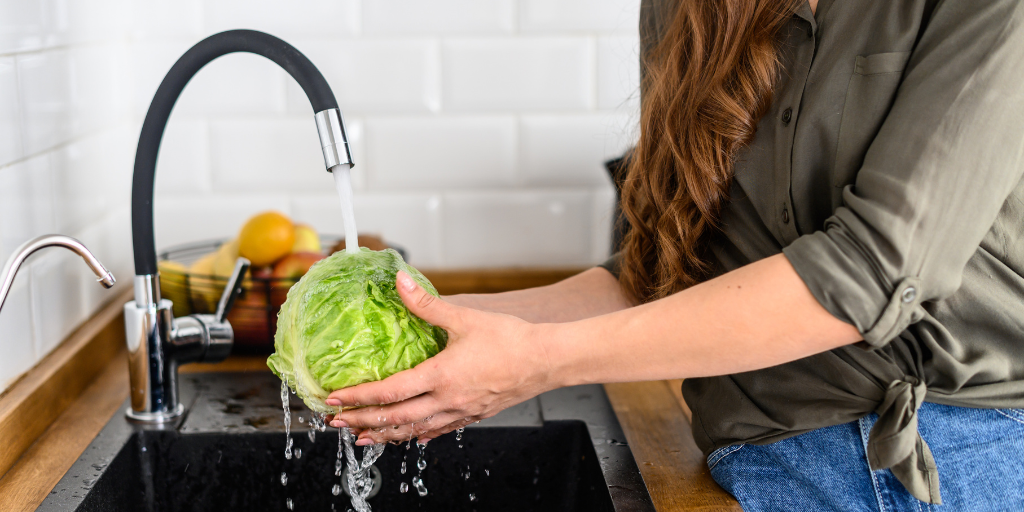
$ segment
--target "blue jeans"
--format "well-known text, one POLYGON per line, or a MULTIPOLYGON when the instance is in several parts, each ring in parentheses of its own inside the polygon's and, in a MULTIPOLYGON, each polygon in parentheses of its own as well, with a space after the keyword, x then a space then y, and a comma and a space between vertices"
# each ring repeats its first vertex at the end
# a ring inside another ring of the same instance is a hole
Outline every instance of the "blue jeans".
POLYGON ((878 416, 872 414, 853 422, 819 429, 768 445, 743 444, 720 448, 711 453, 707 460, 713 478, 739 501, 745 511, 868 511, 894 512, 903 511, 1024 511, 1024 409, 976 409, 924 403, 919 411, 919 432, 931 449, 939 471, 942 505, 936 506, 918 500, 909 494, 889 470, 870 471, 866 456, 868 434, 878 416))

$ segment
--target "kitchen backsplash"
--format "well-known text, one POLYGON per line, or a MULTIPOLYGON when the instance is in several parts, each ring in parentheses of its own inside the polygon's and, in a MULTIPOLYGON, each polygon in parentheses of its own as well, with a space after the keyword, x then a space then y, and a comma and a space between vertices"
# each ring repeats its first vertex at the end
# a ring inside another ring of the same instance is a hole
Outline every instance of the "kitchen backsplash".
MULTIPOLYGON (((410 262, 422 268, 579 267, 602 261, 608 253, 614 192, 601 164, 630 146, 637 118, 637 0, 146 0, 0 0, 0 262, 20 243, 42 233, 59 232, 80 238, 129 287, 133 275, 129 210, 132 164, 140 125, 159 82, 176 59, 200 38, 231 27, 263 30, 291 42, 321 69, 337 96, 353 141, 355 206, 360 231, 379 234, 408 250, 410 262)), ((278 209, 327 233, 344 235, 333 182, 325 172, 308 100, 285 72, 258 56, 236 54, 222 57, 201 71, 181 96, 169 123, 158 162, 155 204, 157 247, 233 235, 250 214, 267 209, 278 209)), ((34 257, 21 271, 0 315, 0 391, 29 369, 115 293, 103 290, 78 258, 53 249, 34 257)))

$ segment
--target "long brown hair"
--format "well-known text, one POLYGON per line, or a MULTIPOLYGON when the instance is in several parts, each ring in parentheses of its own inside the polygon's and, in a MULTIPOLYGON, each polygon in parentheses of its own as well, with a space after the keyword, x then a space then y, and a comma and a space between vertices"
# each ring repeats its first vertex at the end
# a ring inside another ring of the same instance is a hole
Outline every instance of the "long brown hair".
POLYGON ((636 302, 646 302, 665 297, 707 279, 712 269, 706 257, 707 238, 717 230, 719 213, 727 199, 736 152, 752 139, 758 122, 770 106, 779 69, 779 30, 793 11, 796 0, 680 0, 676 14, 661 40, 645 57, 639 143, 632 152, 622 188, 621 205, 628 227, 622 246, 621 287, 636 302))

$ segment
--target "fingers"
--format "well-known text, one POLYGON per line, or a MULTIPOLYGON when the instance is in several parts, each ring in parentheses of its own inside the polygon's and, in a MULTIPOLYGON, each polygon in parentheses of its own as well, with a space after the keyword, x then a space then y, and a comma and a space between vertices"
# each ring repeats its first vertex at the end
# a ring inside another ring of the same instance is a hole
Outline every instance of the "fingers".
POLYGON ((432 389, 432 380, 427 365, 421 365, 414 368, 397 373, 385 379, 337 390, 331 393, 325 403, 330 406, 358 407, 368 405, 382 405, 396 403, 422 394, 432 389))
POLYGON ((458 317, 458 308, 427 292, 410 276, 403 271, 398 271, 396 278, 396 287, 406 307, 415 315, 430 323, 446 330, 451 331, 456 328, 458 317))
POLYGON ((400 403, 382 407, 372 406, 359 409, 350 410, 337 414, 331 425, 337 427, 346 426, 350 428, 368 429, 387 427, 394 425, 405 425, 420 421, 437 413, 442 407, 432 395, 422 395, 404 401, 400 403))
MULTIPOLYGON (((415 437, 419 437, 428 432, 442 431, 446 426, 462 419, 458 415, 451 413, 440 413, 414 423, 399 426, 399 428, 389 427, 367 429, 361 432, 356 442, 357 447, 393 441, 403 442, 415 437)), ((455 430, 455 426, 448 431, 455 430)))

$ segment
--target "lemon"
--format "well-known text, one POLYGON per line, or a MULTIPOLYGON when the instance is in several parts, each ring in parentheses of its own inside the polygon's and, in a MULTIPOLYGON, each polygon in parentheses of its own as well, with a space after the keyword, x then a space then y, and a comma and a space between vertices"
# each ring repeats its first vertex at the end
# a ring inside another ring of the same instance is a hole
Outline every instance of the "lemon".
POLYGON ((295 241, 295 228, 290 219, 286 216, 278 212, 268 211, 256 215, 249 219, 241 229, 238 239, 240 255, 250 260, 254 267, 268 266, 290 253, 295 241))

